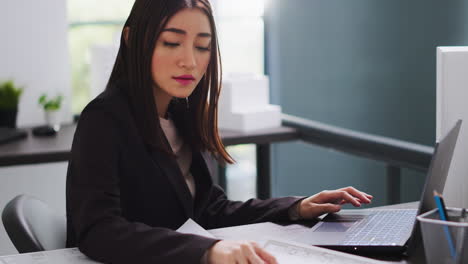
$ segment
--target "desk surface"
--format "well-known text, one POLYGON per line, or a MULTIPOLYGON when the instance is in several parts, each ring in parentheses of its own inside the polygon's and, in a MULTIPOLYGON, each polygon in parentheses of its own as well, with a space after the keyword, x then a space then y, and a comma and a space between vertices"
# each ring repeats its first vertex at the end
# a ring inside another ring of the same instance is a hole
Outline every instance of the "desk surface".
MULTIPOLYGON (((26 138, 0 145, 0 166, 22 165, 63 161, 67 161, 69 158, 72 142, 76 127, 76 124, 71 124, 67 125, 63 125, 60 131, 55 136, 49 137, 37 137, 32 135, 31 129, 27 129, 28 135, 26 138)), ((225 145, 249 144, 264 144, 298 139, 298 133, 294 128, 284 127, 273 128, 249 132, 244 132, 220 130, 221 137, 225 145)))
MULTIPOLYGON (((98 263, 88 259, 81 254, 76 248, 66 249, 51 251, 5 256, 0 256, 0 264, 8 264, 12 263, 19 264, 29 264, 48 263, 52 264, 59 263, 65 263, 62 261, 67 260, 67 263, 73 262, 71 263, 87 264, 98 263)), ((380 257, 379 259, 384 261, 381 263, 391 263, 408 264, 423 263, 423 259, 422 257, 424 253, 420 250, 421 251, 417 251, 415 255, 408 259, 393 259, 393 261, 391 257, 380 257)), ((408 203, 388 206, 378 207, 375 209, 389 209, 393 208, 398 209, 412 208, 416 208, 418 204, 416 201, 412 203, 408 203)))

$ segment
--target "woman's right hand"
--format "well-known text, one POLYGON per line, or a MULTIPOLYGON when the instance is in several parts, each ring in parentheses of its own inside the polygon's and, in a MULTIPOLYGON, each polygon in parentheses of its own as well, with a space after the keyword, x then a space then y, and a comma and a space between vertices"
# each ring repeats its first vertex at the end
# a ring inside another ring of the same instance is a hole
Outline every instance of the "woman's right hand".
POLYGON ((248 241, 237 241, 221 240, 213 245, 207 252, 208 263, 211 264, 268 264, 278 264, 274 256, 270 254, 258 245, 257 243, 248 241))

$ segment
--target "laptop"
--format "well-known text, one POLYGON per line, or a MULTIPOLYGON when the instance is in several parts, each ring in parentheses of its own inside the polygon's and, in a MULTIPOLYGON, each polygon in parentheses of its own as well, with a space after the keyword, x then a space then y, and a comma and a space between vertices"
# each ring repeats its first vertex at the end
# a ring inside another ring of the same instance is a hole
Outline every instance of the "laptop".
POLYGON ((300 235, 296 241, 307 244, 353 253, 402 253, 407 251, 410 239, 411 244, 421 244, 420 226, 416 222, 416 216, 426 212, 436 207, 433 196, 433 190, 442 193, 446 180, 462 121, 458 120, 454 127, 436 144, 426 179, 418 209, 382 209, 378 210, 366 209, 355 209, 343 210, 338 213, 329 214, 310 229, 300 235))

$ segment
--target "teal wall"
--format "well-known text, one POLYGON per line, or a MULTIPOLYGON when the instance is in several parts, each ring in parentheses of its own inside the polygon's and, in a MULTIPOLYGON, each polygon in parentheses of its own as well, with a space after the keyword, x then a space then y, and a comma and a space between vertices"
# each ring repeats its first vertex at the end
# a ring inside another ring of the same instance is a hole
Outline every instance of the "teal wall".
MULTIPOLYGON (((449 45, 468 45, 468 1, 450 0, 280 0, 270 0, 265 14, 266 36, 266 72, 271 76, 272 102, 281 105, 286 113, 342 127, 433 146, 435 136, 436 46, 449 45)), ((324 189, 331 189, 352 185, 375 195, 374 205, 386 204, 385 164, 301 143, 283 143, 275 145, 272 159, 273 183, 272 191, 275 196, 312 194, 324 189)), ((404 169, 402 187, 402 201, 418 200, 425 174, 404 169)))

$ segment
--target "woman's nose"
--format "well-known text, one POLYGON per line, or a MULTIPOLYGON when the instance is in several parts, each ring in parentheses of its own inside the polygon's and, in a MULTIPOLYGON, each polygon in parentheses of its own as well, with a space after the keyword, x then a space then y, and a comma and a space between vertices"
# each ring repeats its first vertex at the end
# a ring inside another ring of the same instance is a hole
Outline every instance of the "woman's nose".
POLYGON ((193 48, 186 48, 183 53, 182 56, 179 61, 179 66, 191 70, 195 68, 196 66, 196 61, 194 52, 193 48))

